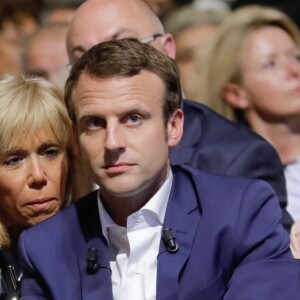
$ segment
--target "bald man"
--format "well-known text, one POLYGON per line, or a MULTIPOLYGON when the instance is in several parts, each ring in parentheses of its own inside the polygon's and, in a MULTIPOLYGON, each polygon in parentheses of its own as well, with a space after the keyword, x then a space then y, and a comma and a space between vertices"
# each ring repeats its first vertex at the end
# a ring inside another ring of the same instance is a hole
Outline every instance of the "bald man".
MULTIPOLYGON (((213 173, 258 178, 267 181, 274 189, 279 199, 282 212, 282 223, 289 231, 293 221, 285 209, 287 203, 285 182, 282 165, 276 152, 272 146, 260 137, 242 126, 228 121, 201 104, 193 101, 185 100, 183 106, 185 117, 183 138, 178 146, 171 149, 170 158, 172 164, 186 164, 199 169, 213 173)), ((172 58, 175 58, 176 47, 172 35, 165 32, 160 20, 148 5, 143 0, 88 0, 77 9, 67 35, 67 49, 71 64, 85 52, 96 44, 107 40, 134 37, 145 43, 149 43, 154 47, 172 58)))

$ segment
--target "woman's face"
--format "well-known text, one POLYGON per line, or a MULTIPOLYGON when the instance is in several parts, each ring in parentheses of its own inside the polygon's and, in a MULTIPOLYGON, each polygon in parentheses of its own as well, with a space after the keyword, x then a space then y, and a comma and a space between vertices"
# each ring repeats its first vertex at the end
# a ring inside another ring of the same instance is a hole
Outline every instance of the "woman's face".
POLYGON ((53 215, 59 211, 64 200, 68 169, 67 153, 65 148, 61 148, 52 132, 42 130, 36 135, 31 137, 27 136, 24 140, 19 143, 14 145, 13 149, 1 156, 0 163, 0 217, 2 224, 8 228, 12 226, 19 226, 26 227, 31 226, 53 215))
POLYGON ((283 29, 273 26, 266 26, 252 32, 247 36, 242 45, 240 54, 241 68, 243 80, 242 81, 242 87, 244 91, 244 96, 247 101, 247 110, 258 115, 263 119, 274 120, 280 120, 300 114, 300 52, 294 41, 283 29))

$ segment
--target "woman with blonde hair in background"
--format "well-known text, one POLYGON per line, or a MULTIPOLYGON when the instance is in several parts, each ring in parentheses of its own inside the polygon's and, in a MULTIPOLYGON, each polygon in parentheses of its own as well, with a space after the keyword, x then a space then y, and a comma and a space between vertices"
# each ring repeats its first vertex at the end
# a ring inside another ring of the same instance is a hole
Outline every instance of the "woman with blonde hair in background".
POLYGON ((275 9, 259 6, 245 6, 231 13, 221 26, 218 32, 207 47, 197 63, 199 75, 195 83, 194 98, 200 100, 207 99, 206 104, 219 113, 230 120, 245 124, 272 144, 278 152, 285 169, 288 197, 288 204, 287 209, 295 221, 300 219, 300 33, 295 23, 285 14, 275 9))
MULTIPOLYGON (((5 299, 11 299, 18 296, 19 277, 21 272, 18 262, 18 251, 17 246, 19 234, 25 229, 38 223, 52 216, 71 202, 77 196, 78 190, 72 190, 73 172, 77 172, 78 167, 73 169, 72 149, 73 145, 71 124, 61 91, 49 82, 41 78, 29 78, 19 75, 5 75, 0 77, 0 210, 0 268, 1 272, 0 291, 5 299)), ((82 185, 86 177, 83 176, 82 185)))

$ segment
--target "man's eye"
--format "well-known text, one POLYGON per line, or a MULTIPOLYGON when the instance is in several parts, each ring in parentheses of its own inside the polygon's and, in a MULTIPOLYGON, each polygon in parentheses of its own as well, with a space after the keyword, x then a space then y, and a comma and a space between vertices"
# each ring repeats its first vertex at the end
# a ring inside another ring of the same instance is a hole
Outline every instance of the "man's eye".
POLYGON ((142 119, 141 116, 137 115, 138 114, 134 114, 127 117, 127 122, 133 124, 139 123, 141 120, 142 119))
POLYGON ((96 128, 103 127, 105 126, 105 122, 102 119, 98 118, 91 118, 93 119, 89 119, 87 122, 87 127, 90 128, 96 128))

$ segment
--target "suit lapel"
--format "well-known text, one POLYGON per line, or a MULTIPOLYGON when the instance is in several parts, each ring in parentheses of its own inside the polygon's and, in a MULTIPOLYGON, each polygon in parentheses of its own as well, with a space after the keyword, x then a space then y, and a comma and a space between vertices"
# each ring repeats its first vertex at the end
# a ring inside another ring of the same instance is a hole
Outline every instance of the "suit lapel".
POLYGON ((84 239, 79 248, 78 256, 78 264, 80 272, 81 280, 82 299, 87 300, 97 300, 102 299, 113 300, 112 290, 111 275, 107 242, 106 241, 102 234, 101 224, 98 211, 97 198, 97 190, 75 204, 80 225, 81 231, 83 233, 84 239), (87 256, 89 248, 94 248, 98 250, 98 263, 100 268, 93 274, 88 274, 87 269, 87 256))
POLYGON ((172 228, 176 241, 179 246, 178 252, 174 253, 170 253, 166 251, 162 241, 160 245, 160 251, 158 257, 157 282, 157 300, 177 299, 178 293, 178 283, 180 279, 179 276, 181 270, 188 258, 193 245, 194 238, 200 219, 200 210, 198 202, 198 196, 188 176, 182 172, 179 173, 175 171, 174 174, 174 179, 164 222, 164 228, 172 228))

